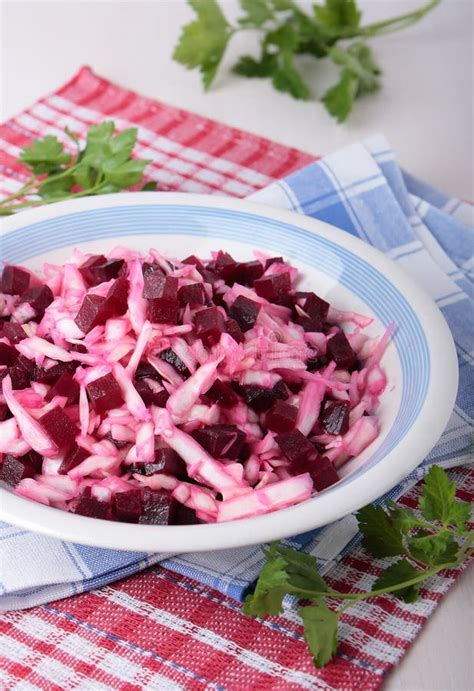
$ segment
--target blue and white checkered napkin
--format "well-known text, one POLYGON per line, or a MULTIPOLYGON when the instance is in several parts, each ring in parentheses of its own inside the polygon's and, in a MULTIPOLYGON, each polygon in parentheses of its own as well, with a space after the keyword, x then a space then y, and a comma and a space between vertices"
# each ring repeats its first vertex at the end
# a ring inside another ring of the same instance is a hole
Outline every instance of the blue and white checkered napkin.
MULTIPOLYGON (((450 325, 456 344, 460 370, 460 384, 455 408, 448 426, 439 443, 424 462, 387 496, 397 498, 423 476, 433 461, 447 468, 470 461, 470 436, 474 404, 474 336, 469 315, 474 314, 472 290, 474 275, 474 208, 442 194, 404 173, 399 167, 387 142, 380 135, 362 143, 355 144, 330 155, 253 195, 255 201, 300 212, 337 226, 375 246, 399 263, 430 293, 450 325)), ((22 530, 6 524, 0 524, 2 555, 0 578, 0 608, 4 610, 25 608, 89 590, 132 574, 159 562, 165 567, 186 575, 239 599, 258 574, 262 562, 260 548, 252 547, 210 553, 190 554, 164 559, 162 555, 112 551, 67 543, 22 530)), ((315 554, 324 573, 349 551, 357 539, 356 519, 349 516, 322 529, 293 538, 289 543, 315 554)))

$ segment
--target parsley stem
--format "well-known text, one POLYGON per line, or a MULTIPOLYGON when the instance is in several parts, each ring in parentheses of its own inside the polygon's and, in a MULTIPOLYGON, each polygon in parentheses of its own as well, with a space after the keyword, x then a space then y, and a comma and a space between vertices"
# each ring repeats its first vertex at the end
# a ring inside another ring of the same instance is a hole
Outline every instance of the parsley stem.
POLYGON ((22 202, 4 207, 6 209, 10 211, 15 211, 22 208, 33 207, 61 201, 68 199, 77 198, 96 194, 102 185, 103 181, 101 179, 98 185, 97 183, 94 187, 74 193, 68 193, 64 195, 46 200, 41 199, 22 202))
POLYGON ((431 0, 426 5, 414 11, 386 20, 374 23, 354 29, 342 30, 338 35, 339 38, 351 38, 359 36, 364 37, 369 37, 386 33, 389 33, 403 29, 408 26, 415 23, 424 17, 428 13, 434 9, 442 0, 431 0))
POLYGON ((27 192, 31 189, 36 186, 38 180, 41 176, 38 175, 31 178, 21 187, 15 192, 0 200, 0 206, 2 206, 6 203, 13 200, 24 196, 26 192, 27 192))

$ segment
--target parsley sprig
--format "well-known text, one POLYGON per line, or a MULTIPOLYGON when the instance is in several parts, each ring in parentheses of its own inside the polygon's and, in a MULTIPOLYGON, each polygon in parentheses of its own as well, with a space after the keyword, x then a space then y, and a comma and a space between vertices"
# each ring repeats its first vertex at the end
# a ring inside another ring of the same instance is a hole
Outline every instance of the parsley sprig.
POLYGON ((450 482, 445 471, 438 466, 432 466, 424 481, 418 511, 401 507, 389 500, 385 507, 370 504, 357 513, 364 548, 376 558, 395 557, 399 558, 388 566, 374 582, 369 592, 337 592, 318 574, 316 558, 275 543, 264 549, 266 561, 261 571, 253 593, 247 596, 244 605, 244 613, 253 616, 279 615, 283 608, 283 598, 288 594, 306 602, 298 608, 304 627, 304 636, 317 667, 325 666, 336 653, 338 621, 345 610, 356 602, 380 595, 392 594, 407 603, 415 602, 425 581, 444 569, 457 567, 473 556, 474 530, 469 530, 470 504, 456 499, 454 482, 450 482), (336 609, 338 600, 343 601, 343 606, 336 609))
POLYGON ((327 111, 341 123, 347 118, 356 99, 379 88, 381 71, 374 61, 370 47, 365 43, 365 39, 406 28, 418 21, 438 5, 441 0, 432 0, 416 10, 393 18, 361 26, 362 13, 357 7, 356 0, 324 0, 324 4, 313 4, 309 13, 302 10, 294 0, 239 0, 243 13, 234 26, 228 21, 216 0, 187 0, 196 15, 196 19, 183 27, 182 32, 173 54, 175 60, 190 69, 200 69, 205 90, 211 86, 231 38, 239 31, 257 31, 260 37, 260 54, 258 58, 248 55, 242 56, 234 66, 233 71, 242 76, 254 78, 270 78, 275 89, 289 94, 297 99, 310 100, 310 89, 298 70, 297 57, 306 53, 317 59, 329 58, 340 70, 339 81, 321 97, 327 111), (359 39, 350 44, 344 43, 352 39, 359 39))
MULTIPOLYGON (((64 145, 56 136, 48 135, 24 147, 18 160, 29 168, 31 175, 25 184, 14 193, 0 200, 0 215, 8 215, 23 208, 32 207, 72 198, 117 192, 141 182, 144 169, 150 161, 137 159, 132 156, 137 138, 137 128, 128 128, 116 134, 114 121, 106 121, 98 125, 91 126, 87 133, 85 146, 81 147, 80 139, 66 126, 65 133, 74 144, 75 154, 65 151, 64 145)), ((148 183, 141 189, 155 189, 155 183, 148 183)))

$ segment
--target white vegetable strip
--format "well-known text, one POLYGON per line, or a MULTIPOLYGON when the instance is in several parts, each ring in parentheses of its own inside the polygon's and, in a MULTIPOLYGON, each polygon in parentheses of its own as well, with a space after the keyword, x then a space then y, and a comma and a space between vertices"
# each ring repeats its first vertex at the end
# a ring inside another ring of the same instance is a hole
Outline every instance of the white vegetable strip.
POLYGON ((223 358, 223 354, 221 356, 202 365, 196 371, 196 372, 181 384, 168 399, 166 406, 171 415, 174 422, 179 423, 185 421, 188 414, 201 395, 211 387, 215 380, 217 375, 217 367, 223 358))
POLYGON ((323 383, 310 381, 306 385, 304 389, 300 406, 297 413, 296 427, 306 436, 310 433, 319 416, 321 403, 323 399, 326 387, 323 383))
POLYGON ((136 390, 130 377, 124 368, 120 363, 116 363, 113 367, 113 373, 115 378, 121 389, 127 408, 134 417, 139 420, 146 421, 150 419, 150 414, 142 399, 136 390))

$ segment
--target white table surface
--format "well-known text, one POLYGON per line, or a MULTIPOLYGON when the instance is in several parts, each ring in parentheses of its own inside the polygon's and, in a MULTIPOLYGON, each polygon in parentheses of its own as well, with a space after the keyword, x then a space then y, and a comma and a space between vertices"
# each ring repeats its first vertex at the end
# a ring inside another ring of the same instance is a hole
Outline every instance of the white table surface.
MULTIPOLYGON (((213 90, 204 95, 196 72, 188 72, 170 59, 180 28, 192 15, 183 0, 116 0, 48 1, 0 0, 0 120, 6 119, 67 80, 80 65, 88 64, 100 74, 141 93, 316 154, 325 153, 378 131, 386 135, 404 168, 444 191, 466 199, 474 199, 473 106, 473 3, 469 0, 445 0, 437 10, 411 29, 371 41, 383 70, 383 90, 358 102, 349 121, 343 127, 333 123, 319 102, 297 102, 275 91, 265 82, 221 74, 213 90)), ((467 691, 474 688, 472 653, 474 649, 473 593, 474 575, 472 571, 463 576, 437 610, 409 652, 384 685, 387 691, 467 691)), ((370 21, 411 10, 421 5, 423 0, 359 0, 366 20, 370 21)), ((304 71, 316 95, 320 95, 336 77, 332 67, 318 64, 317 75, 312 72, 313 60, 304 58, 304 71)), ((240 50, 250 52, 256 45, 254 37, 238 36, 224 64, 229 65, 240 50)), ((227 14, 234 17, 236 1, 225 0, 227 14)))

